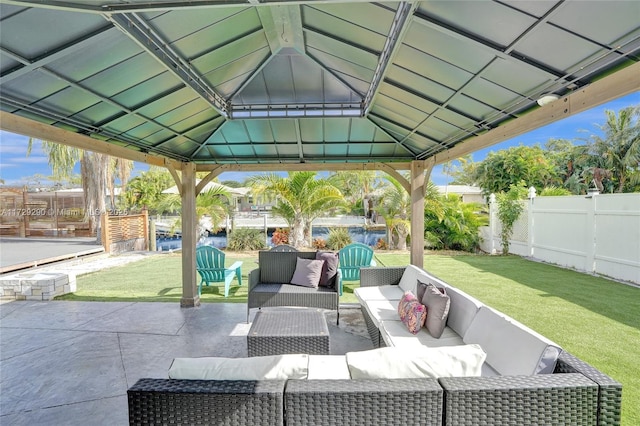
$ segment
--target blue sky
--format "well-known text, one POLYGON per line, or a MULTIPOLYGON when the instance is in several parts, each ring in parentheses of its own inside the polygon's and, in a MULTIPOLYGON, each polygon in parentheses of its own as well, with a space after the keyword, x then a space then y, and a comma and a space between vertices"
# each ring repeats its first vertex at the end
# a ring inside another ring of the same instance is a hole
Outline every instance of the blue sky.
MULTIPOLYGON (((482 161, 489 152, 508 148, 512 146, 543 144, 551 138, 575 140, 577 144, 591 135, 598 133, 597 124, 603 124, 605 117, 604 111, 608 109, 616 112, 625 107, 633 105, 640 105, 640 91, 592 109, 538 129, 496 145, 473 153, 473 161, 482 161)), ((28 138, 24 136, 0 131, 0 178, 4 179, 5 185, 20 186, 25 185, 29 177, 38 174, 45 176, 51 175, 51 170, 47 162, 47 157, 41 149, 39 143, 35 143, 31 155, 26 157, 28 138)), ((447 183, 448 177, 442 173, 442 167, 438 166, 432 171, 431 180, 438 185, 443 185, 447 183)), ((243 181, 248 175, 247 173, 233 172, 227 172, 219 175, 219 181, 232 180, 243 181)), ((136 163, 133 175, 149 169, 146 164, 136 163)))

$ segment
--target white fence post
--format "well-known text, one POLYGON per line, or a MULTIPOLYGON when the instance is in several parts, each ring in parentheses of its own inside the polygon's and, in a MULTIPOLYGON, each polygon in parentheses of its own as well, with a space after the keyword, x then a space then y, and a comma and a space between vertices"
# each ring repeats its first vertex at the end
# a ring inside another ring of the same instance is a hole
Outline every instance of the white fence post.
POLYGON ((596 219, 595 215, 598 192, 591 192, 586 198, 592 201, 587 205, 586 212, 586 222, 587 226, 586 233, 585 262, 585 270, 588 272, 595 272, 596 232, 596 219))
POLYGON ((528 256, 534 257, 534 201, 536 197, 536 190, 532 185, 529 189, 528 196, 529 201, 528 206, 528 221, 527 244, 527 250, 528 256))
POLYGON ((497 218, 496 211, 496 196, 492 193, 489 197, 489 254, 496 254, 495 241, 496 222, 497 218))

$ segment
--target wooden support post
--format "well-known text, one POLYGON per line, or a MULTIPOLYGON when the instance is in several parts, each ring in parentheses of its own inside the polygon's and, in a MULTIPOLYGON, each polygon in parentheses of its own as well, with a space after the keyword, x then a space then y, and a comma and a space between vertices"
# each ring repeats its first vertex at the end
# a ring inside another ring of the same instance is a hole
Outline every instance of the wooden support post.
POLYGON ((410 264, 423 268, 424 259, 424 207, 425 185, 425 161, 412 161, 411 166, 411 244, 410 264))
POLYGON ((196 260, 195 252, 196 246, 196 227, 197 223, 196 210, 196 168, 194 163, 186 163, 182 170, 182 177, 181 181, 182 189, 181 193, 182 205, 182 288, 183 292, 181 301, 180 303, 181 307, 193 307, 201 305, 197 289, 197 283, 196 260))
POLYGON ((149 223, 148 211, 146 207, 144 207, 142 212, 143 214, 143 223, 145 243, 145 250, 149 251, 151 238, 150 234, 149 223))
POLYGON ((105 211, 101 216, 101 236, 102 244, 104 248, 106 253, 110 253, 110 243, 111 245, 109 229, 109 214, 105 211))

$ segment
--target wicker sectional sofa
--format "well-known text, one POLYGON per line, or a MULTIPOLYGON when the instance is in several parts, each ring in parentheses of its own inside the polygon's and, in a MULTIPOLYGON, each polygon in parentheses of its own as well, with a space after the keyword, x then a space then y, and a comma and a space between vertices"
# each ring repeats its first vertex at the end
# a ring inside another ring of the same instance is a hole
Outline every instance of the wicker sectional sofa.
MULTIPOLYGON (((265 379, 264 371, 273 371, 270 366, 258 371, 258 379, 227 377, 205 380, 194 377, 166 379, 142 379, 128 390, 130 425, 195 424, 251 425, 403 425, 411 423, 427 425, 616 425, 620 424, 621 388, 620 384, 533 331, 418 268, 409 266, 396 268, 362 268, 360 289, 356 291, 373 345, 413 355, 427 347, 441 348, 481 346, 486 355, 481 376, 389 379, 383 378, 354 378, 348 355, 282 355, 307 358, 305 375, 265 379), (394 311, 406 285, 411 287, 418 278, 446 288, 451 300, 447 326, 441 338, 436 340, 424 331, 414 335, 404 330, 394 311)), ((257 371, 244 365, 239 372, 257 371)), ((353 353, 360 356, 375 350, 353 353)), ((254 362, 252 358, 240 362, 254 362)), ((227 372, 228 367, 217 370, 227 372)))
POLYGON ((474 298, 419 268, 409 265, 405 267, 365 268, 361 269, 361 287, 355 291, 374 346, 394 346, 409 350, 417 344, 432 347, 471 344, 480 344, 487 355, 482 371, 482 377, 458 377, 440 378, 439 382, 444 391, 444 425, 503 424, 529 424, 616 425, 620 423, 621 398, 622 389, 621 384, 562 349, 552 342, 509 317, 486 306, 474 298), (449 316, 442 337, 434 339, 424 328, 416 335, 411 334, 400 320, 397 311, 398 302, 406 290, 416 292, 416 282, 430 282, 445 289, 450 298, 449 316))

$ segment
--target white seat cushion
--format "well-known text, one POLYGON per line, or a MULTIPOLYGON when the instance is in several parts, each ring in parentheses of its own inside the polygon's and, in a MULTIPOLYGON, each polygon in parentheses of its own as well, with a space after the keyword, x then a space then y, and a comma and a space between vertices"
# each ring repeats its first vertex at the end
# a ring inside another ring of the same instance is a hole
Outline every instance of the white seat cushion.
POLYGON ((349 379, 351 378, 346 359, 344 355, 309 355, 308 375, 307 380, 330 380, 349 379))
POLYGON ((386 320, 400 321, 400 317, 398 311, 399 300, 391 300, 387 301, 382 300, 378 301, 369 301, 364 305, 371 319, 378 328, 380 328, 380 322, 386 320))
POLYGON ((369 301, 392 300, 400 300, 405 292, 397 285, 386 285, 384 286, 358 287, 353 291, 362 306, 369 301))
POLYGON ((488 307, 482 306, 479 310, 463 338, 465 344, 479 344, 487 354, 486 362, 501 375, 527 375, 553 373, 561 348, 550 340, 511 318, 488 307))
POLYGON ((382 336, 387 346, 402 347, 416 346, 437 347, 463 345, 463 339, 449 327, 445 327, 441 338, 435 338, 430 335, 426 328, 422 328, 419 333, 415 335, 409 332, 406 326, 401 321, 383 320, 379 329, 382 336))

